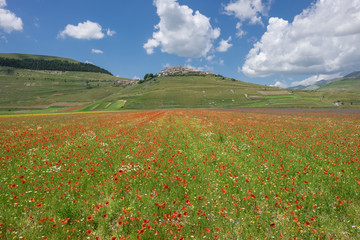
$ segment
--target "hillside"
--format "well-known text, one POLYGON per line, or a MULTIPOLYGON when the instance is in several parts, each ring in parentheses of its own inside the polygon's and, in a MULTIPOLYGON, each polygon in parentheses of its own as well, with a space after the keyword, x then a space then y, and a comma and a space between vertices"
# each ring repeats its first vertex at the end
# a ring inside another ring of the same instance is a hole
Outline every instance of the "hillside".
POLYGON ((0 66, 10 67, 23 69, 38 70, 66 71, 71 71, 92 72, 103 73, 107 74, 112 75, 109 71, 89 63, 83 63, 70 59, 54 57, 38 55, 16 54, 0 54, 0 66))
MULTIPOLYGON (((360 91, 359 80, 355 78, 346 78, 323 86, 318 90, 307 91, 283 89, 248 83, 206 72, 196 71, 182 67, 173 67, 165 69, 159 74, 147 74, 145 79, 137 82, 129 79, 120 78, 104 73, 77 71, 34 70, 4 66, 0 66, 0 114, 12 112, 19 113, 41 113, 71 111, 102 111, 126 109, 161 109, 184 108, 251 108, 255 107, 276 108, 324 108, 337 106, 354 107, 360 107, 360 91)), ((0 54, 3 57, 27 61, 36 59, 47 62, 58 61, 69 63, 77 63, 77 60, 47 56, 15 54, 0 54)))
POLYGON ((43 60, 50 61, 54 60, 67 61, 73 63, 79 63, 79 61, 73 59, 60 57, 51 56, 43 55, 24 54, 19 53, 0 53, 0 57, 2 58, 15 59, 21 60, 28 59, 43 60))
POLYGON ((322 93, 327 96, 328 99, 333 101, 334 102, 338 102, 339 105, 360 105, 360 78, 349 78, 345 77, 343 78, 338 80, 327 84, 319 88, 318 91, 322 93))
POLYGON ((159 77, 143 83, 127 87, 112 95, 103 99, 110 102, 119 99, 126 100, 127 102, 124 108, 129 109, 151 109, 174 108, 228 108, 251 107, 327 107, 333 104, 322 101, 320 93, 310 93, 298 91, 292 91, 271 87, 253 84, 231 79, 216 75, 203 75, 201 76, 179 76, 159 77))
MULTIPOLYGON (((72 107, 88 105, 94 102, 100 101, 104 98, 117 92, 125 86, 134 83, 134 80, 116 77, 108 74, 88 72, 64 71, 55 71, 33 70, 13 68, 0 66, 0 112, 5 113, 32 110, 32 112, 53 112, 62 111, 72 107)), ((113 109, 115 110, 121 109, 120 107, 113 109)))

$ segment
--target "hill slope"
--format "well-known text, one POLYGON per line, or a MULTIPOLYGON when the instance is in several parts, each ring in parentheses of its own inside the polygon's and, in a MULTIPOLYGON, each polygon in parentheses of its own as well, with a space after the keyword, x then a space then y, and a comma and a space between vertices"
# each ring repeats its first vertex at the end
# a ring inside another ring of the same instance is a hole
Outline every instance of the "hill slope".
POLYGON ((338 80, 327 84, 319 88, 318 91, 326 95, 329 100, 340 103, 342 105, 360 105, 360 79, 359 77, 355 78, 351 78, 345 77, 343 78, 338 80))
POLYGON ((0 53, 0 57, 3 58, 13 59, 22 60, 28 59, 41 60, 51 61, 54 60, 67 61, 73 63, 81 63, 78 61, 73 59, 60 57, 51 56, 43 55, 24 54, 19 53, 0 53))
MULTIPOLYGON (((108 74, 88 72, 64 71, 55 71, 33 70, 4 67, 0 67, 0 112, 9 112, 33 109, 39 109, 43 112, 48 112, 61 111, 67 108, 84 105, 88 105, 94 102, 97 102, 110 95, 117 92, 126 85, 135 83, 133 80, 116 77, 108 74)), ((121 109, 119 107, 113 110, 121 109)))
POLYGON ((70 59, 55 57, 46 56, 38 55, 16 54, 0 54, 0 66, 12 67, 16 68, 36 70, 74 71, 106 73, 106 74, 113 75, 109 71, 89 63, 83 63, 70 59))
MULTIPOLYGON (((190 72, 182 75, 178 73, 170 76, 157 77, 153 75, 148 79, 137 82, 102 73, 74 71, 33 70, 4 66, 0 66, 0 113, 31 111, 31 113, 44 112, 104 110, 135 109, 197 108, 234 108, 251 107, 316 108, 334 107, 334 102, 350 107, 360 107, 360 88, 358 79, 349 78, 322 86, 320 90, 308 91, 282 89, 243 82, 213 74, 194 74, 190 72)), ((0 58, 31 60, 37 59, 45 62, 58 61, 70 63, 79 63, 75 60, 48 56, 16 54, 0 54, 0 58)))
POLYGON ((324 107, 331 106, 331 103, 326 103, 321 100, 321 95, 317 93, 305 93, 298 91, 292 91, 271 87, 242 82, 236 80, 214 75, 207 75, 205 76, 178 76, 160 77, 144 83, 127 87, 112 95, 104 99, 104 101, 112 101, 118 99, 122 99, 127 101, 125 108, 132 109, 176 108, 226 108, 249 107, 324 107))

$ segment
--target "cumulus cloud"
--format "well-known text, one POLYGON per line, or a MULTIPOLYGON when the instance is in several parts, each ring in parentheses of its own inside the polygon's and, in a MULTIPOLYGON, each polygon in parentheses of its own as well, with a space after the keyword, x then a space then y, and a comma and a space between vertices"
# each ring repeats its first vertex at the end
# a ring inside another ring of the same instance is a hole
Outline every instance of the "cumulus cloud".
POLYGON ((3 29, 6 33, 10 33, 13 31, 22 31, 23 29, 23 24, 22 19, 18 17, 13 13, 10 11, 6 9, 3 8, 6 7, 6 0, 0 0, 0 29, 3 29))
POLYGON ((64 30, 59 33, 59 37, 63 38, 70 37, 78 39, 84 39, 88 40, 93 39, 100 39, 104 38, 105 35, 102 30, 102 26, 99 24, 88 20, 88 21, 81 23, 80 22, 77 26, 69 24, 66 26, 64 30))
POLYGON ((242 68, 242 72, 249 76, 268 76, 274 74, 298 74, 303 75, 330 74, 342 71, 351 71, 357 69, 360 63, 360 0, 319 0, 295 17, 292 23, 280 18, 270 18, 266 33, 261 38, 253 47, 248 54, 245 62, 242 68))
POLYGON ((96 49, 92 49, 91 52, 97 54, 103 54, 104 52, 102 50, 96 49))
POLYGON ((276 81, 275 84, 274 84, 270 86, 282 88, 287 88, 288 86, 288 84, 284 81, 276 81))
POLYGON ((0 8, 2 8, 6 6, 7 4, 6 5, 6 0, 0 0, 0 8))
POLYGON ((266 13, 268 9, 267 5, 262 2, 262 0, 238 0, 234 1, 232 0, 231 2, 224 6, 224 12, 225 14, 234 16, 241 21, 237 23, 236 28, 238 32, 237 31, 237 36, 241 37, 246 33, 242 28, 242 23, 246 21, 247 21, 251 24, 258 24, 263 25, 262 18, 261 16, 266 14, 266 13))
POLYGON ((156 32, 153 33, 153 38, 149 39, 143 46, 147 53, 148 54, 153 54, 155 48, 160 47, 162 52, 173 54, 184 57, 204 57, 213 47, 213 40, 218 38, 220 35, 220 28, 213 28, 210 23, 210 19, 202 14, 198 11, 195 12, 186 5, 181 5, 175 0, 155 0, 154 4, 157 8, 157 13, 160 18, 159 24, 155 26, 156 32))
POLYGON ((219 52, 227 52, 230 47, 232 47, 232 44, 228 43, 233 39, 230 37, 226 40, 222 39, 219 44, 219 45, 216 50, 219 52))

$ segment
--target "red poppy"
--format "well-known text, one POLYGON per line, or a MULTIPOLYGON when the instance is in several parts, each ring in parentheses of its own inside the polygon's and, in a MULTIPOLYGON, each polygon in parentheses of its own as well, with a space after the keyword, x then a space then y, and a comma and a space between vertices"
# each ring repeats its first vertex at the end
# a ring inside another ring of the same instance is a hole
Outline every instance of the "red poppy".
POLYGON ((93 217, 92 216, 88 216, 86 220, 88 221, 92 221, 93 219, 93 217))
POLYGON ((270 226, 270 227, 274 228, 275 227, 275 223, 271 223, 270 226))

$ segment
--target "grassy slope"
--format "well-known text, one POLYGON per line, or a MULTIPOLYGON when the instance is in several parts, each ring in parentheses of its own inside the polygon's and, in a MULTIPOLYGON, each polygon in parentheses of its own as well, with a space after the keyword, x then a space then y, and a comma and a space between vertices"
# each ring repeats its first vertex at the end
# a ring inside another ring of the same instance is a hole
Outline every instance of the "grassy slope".
MULTIPOLYGON (((58 102, 70 102, 89 103, 86 107, 76 109, 76 111, 99 110, 117 110, 121 108, 134 109, 190 108, 216 108, 259 107, 331 107, 333 102, 340 101, 346 106, 360 106, 360 81, 356 79, 348 79, 332 83, 322 87, 316 91, 287 90, 292 94, 282 94, 267 95, 259 93, 259 91, 279 91, 279 89, 266 86, 252 84, 214 76, 177 76, 160 78, 142 84, 126 87, 114 87, 114 80, 121 80, 111 75, 96 73, 49 71, 37 71, 4 67, 0 67, 0 106, 29 106, 48 105, 58 102)), ((0 57, 4 57, 21 59, 26 58, 33 58, 49 60, 66 60, 72 62, 78 62, 71 59, 38 55, 14 54, 0 54, 0 57)), ((62 111, 66 108, 53 107, 39 111, 44 112, 62 111)), ((9 109, 0 109, 0 112, 7 112, 9 109)))
POLYGON ((67 58, 58 57, 41 55, 20 54, 16 53, 0 53, 0 57, 4 58, 17 59, 21 59, 19 60, 25 59, 29 59, 46 60, 50 61, 53 60, 57 60, 66 61, 74 63, 79 63, 79 62, 73 59, 67 58))
POLYGON ((323 107, 330 106, 330 103, 322 102, 320 94, 316 93, 304 93, 300 91, 293 91, 291 95, 264 96, 258 91, 278 91, 281 89, 237 81, 236 82, 226 78, 211 76, 175 76, 162 78, 141 84, 125 88, 117 93, 106 98, 103 100, 113 101, 117 99, 124 99, 128 101, 124 108, 132 109, 171 108, 216 108, 239 107, 323 107))
POLYGON ((323 93, 326 97, 328 101, 336 102, 337 100, 345 104, 343 105, 350 105, 351 103, 354 105, 360 105, 360 78, 343 78, 343 79, 330 83, 319 88, 319 92, 323 93))
POLYGON ((98 73, 76 72, 44 71, 38 71, 5 67, 0 67, 0 83, 2 87, 0 89, 0 106, 25 105, 25 106, 51 104, 57 102, 92 102, 101 100, 101 99, 118 91, 120 87, 114 87, 114 81, 123 79, 109 75, 98 73))

